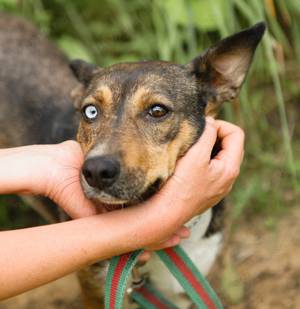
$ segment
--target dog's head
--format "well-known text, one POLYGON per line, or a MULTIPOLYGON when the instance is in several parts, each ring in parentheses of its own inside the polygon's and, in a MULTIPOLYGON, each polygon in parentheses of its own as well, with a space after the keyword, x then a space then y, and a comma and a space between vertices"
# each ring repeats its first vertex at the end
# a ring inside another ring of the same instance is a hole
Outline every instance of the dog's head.
POLYGON ((88 198, 108 204, 132 204, 149 197, 163 184, 174 171, 176 160, 185 153, 201 134, 204 128, 206 115, 214 115, 222 102, 234 99, 238 94, 252 60, 254 52, 265 30, 265 24, 259 23, 253 27, 222 40, 185 66, 161 61, 151 61, 118 64, 103 69, 76 59, 71 64, 71 68, 82 85, 80 97, 76 104, 82 115, 78 133, 78 139, 85 154, 85 162, 82 169, 82 186, 88 198))

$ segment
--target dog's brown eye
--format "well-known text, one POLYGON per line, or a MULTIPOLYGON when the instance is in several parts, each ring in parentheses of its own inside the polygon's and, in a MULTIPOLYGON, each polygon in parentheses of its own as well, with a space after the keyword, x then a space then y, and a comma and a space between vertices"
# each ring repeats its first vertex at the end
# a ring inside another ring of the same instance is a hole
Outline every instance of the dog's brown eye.
POLYGON ((160 104, 155 104, 157 105, 154 105, 149 109, 148 114, 149 115, 152 117, 156 118, 160 118, 168 114, 169 110, 168 108, 160 104))

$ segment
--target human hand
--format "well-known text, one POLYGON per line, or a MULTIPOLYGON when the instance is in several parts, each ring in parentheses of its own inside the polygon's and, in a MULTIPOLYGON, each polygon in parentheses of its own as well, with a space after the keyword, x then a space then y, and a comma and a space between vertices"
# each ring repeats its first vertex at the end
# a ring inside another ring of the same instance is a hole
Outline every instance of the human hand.
POLYGON ((184 183, 185 187, 190 181, 189 190, 184 194, 178 193, 182 199, 189 203, 199 203, 191 215, 196 215, 215 205, 223 199, 231 190, 235 181, 239 174, 244 154, 244 133, 239 127, 227 122, 210 118, 207 122, 207 128, 206 133, 200 141, 201 144, 206 143, 210 153, 205 154, 197 151, 196 147, 191 150, 190 155, 190 161, 195 163, 195 168, 188 173, 181 169, 181 165, 185 166, 188 158, 183 158, 174 175, 174 181, 181 185, 184 183), (211 159, 210 154, 214 145, 215 136, 220 142, 220 149, 216 156, 211 159), (207 194, 193 197, 192 192, 200 189, 207 194), (201 179, 197 176, 202 175, 201 179))
POLYGON ((42 194, 49 198, 62 208, 73 218, 78 218, 93 215, 99 212, 99 208, 96 209, 95 205, 89 200, 85 196, 81 187, 80 180, 80 173, 84 158, 84 156, 80 146, 76 141, 67 141, 62 143, 48 146, 47 153, 51 158, 49 173, 44 179, 42 194))
MULTIPOLYGON (((241 163, 243 158, 244 134, 240 128, 234 125, 224 121, 207 118, 206 128, 199 140, 177 164, 174 174, 165 185, 148 203, 155 205, 165 205, 165 212, 158 217, 161 226, 167 227, 169 223, 174 224, 172 229, 176 229, 196 215, 200 214, 209 208, 215 205, 229 193, 239 173, 241 163), (211 159, 212 149, 218 137, 221 145, 221 149, 217 155, 211 159)), ((162 212, 161 208, 153 211, 162 212)))
POLYGON ((206 123, 205 131, 198 141, 178 163, 175 171, 173 175, 165 188, 164 194, 172 194, 173 200, 177 200, 181 201, 183 205, 190 205, 186 207, 187 211, 187 218, 190 219, 194 216, 202 213, 209 208, 215 205, 225 197, 230 192, 235 181, 238 176, 244 153, 244 133, 240 128, 230 123, 208 117, 206 123), (220 150, 214 158, 210 157, 217 138, 220 142, 220 150))
POLYGON ((55 145, 34 145, 3 149, 0 149, 0 194, 34 194, 46 196, 62 207, 71 217, 76 218, 97 214, 95 207, 84 195, 80 183, 80 169, 83 162, 83 155, 80 145, 76 142, 72 141, 68 141, 63 143, 55 145))

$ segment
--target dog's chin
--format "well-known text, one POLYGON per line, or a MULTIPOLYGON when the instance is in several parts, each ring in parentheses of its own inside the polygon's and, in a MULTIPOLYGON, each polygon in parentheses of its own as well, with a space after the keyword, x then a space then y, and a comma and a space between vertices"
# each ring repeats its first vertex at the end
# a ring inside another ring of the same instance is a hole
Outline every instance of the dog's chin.
POLYGON ((118 198, 106 193, 102 192, 89 197, 95 204, 99 211, 111 211, 129 207, 135 205, 148 199, 152 197, 160 188, 162 184, 162 180, 160 178, 155 181, 155 182, 151 184, 140 194, 131 199, 126 199, 128 200, 118 198))

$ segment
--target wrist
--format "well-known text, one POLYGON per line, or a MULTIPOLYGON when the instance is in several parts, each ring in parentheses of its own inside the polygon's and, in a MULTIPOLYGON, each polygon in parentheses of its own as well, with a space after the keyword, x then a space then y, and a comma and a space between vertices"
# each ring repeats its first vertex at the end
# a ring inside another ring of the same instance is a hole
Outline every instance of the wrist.
POLYGON ((147 218, 149 222, 147 229, 148 229, 150 238, 152 243, 157 243, 163 240, 167 239, 177 230, 188 221, 185 212, 185 205, 181 201, 177 200, 175 196, 171 194, 167 191, 163 189, 151 198, 138 207, 142 207, 147 213, 147 218))
POLYGON ((0 161, 1 173, 0 180, 1 186, 0 193, 18 193, 43 194, 47 186, 47 178, 49 175, 49 168, 51 165, 51 158, 48 153, 47 148, 52 146, 28 146, 6 149, 1 150, 0 155, 0 161))

